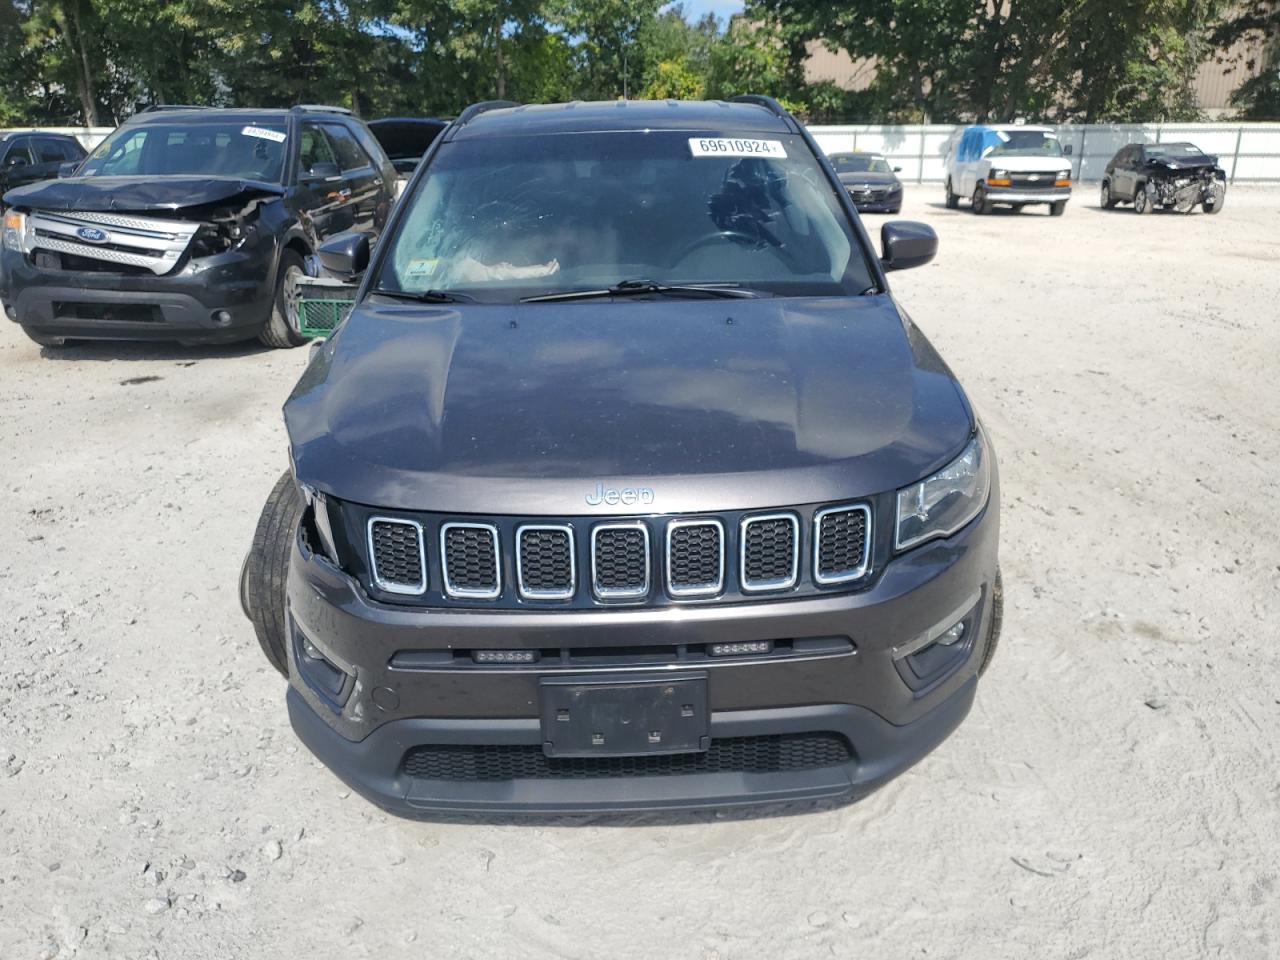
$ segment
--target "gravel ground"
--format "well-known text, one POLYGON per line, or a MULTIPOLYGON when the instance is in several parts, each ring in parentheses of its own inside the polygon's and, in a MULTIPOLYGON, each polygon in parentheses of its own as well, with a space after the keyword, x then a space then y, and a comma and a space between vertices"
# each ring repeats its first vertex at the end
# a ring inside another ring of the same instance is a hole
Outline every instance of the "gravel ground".
POLYGON ((397 821, 355 797, 296 743, 286 721, 281 680, 267 668, 236 602, 236 577, 261 501, 287 462, 279 409, 305 362, 305 351, 94 345, 42 352, 5 321, 0 333, 0 958, 27 958, 560 957, 772 958, 815 957, 1271 958, 1280 955, 1280 751, 1278 487, 1280 408, 1275 382, 1280 346, 1280 192, 1233 190, 1220 217, 1103 213, 1086 188, 1061 220, 1031 212, 982 218, 942 209, 940 188, 910 188, 904 215, 931 222, 942 238, 936 263, 894 279, 895 292, 964 380, 997 443, 1004 486, 1005 640, 966 725, 926 761, 861 804, 792 815, 510 823, 397 821))

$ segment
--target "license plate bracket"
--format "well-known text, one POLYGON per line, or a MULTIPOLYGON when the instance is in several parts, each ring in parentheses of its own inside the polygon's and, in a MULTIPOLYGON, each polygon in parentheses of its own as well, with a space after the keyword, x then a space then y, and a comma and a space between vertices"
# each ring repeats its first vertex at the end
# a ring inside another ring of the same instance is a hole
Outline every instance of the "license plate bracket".
POLYGON ((540 682, 541 727, 544 752, 551 757, 624 756, 704 752, 710 743, 706 673, 636 677, 624 680, 588 677, 543 678, 540 682))

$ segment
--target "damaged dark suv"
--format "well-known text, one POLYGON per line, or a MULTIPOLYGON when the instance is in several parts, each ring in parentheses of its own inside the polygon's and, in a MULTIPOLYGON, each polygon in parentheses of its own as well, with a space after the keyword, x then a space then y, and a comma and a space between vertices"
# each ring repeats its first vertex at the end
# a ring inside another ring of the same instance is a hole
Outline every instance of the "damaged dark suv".
POLYGON ((993 449, 956 378, 890 293, 885 272, 929 262, 938 240, 924 224, 886 222, 878 258, 844 187, 805 129, 771 99, 751 96, 730 102, 627 102, 526 107, 481 104, 462 113, 428 151, 371 260, 366 238, 349 233, 320 249, 331 274, 364 274, 353 312, 315 354, 284 409, 293 465, 271 492, 242 574, 240 596, 268 659, 289 679, 287 706, 297 736, 343 780, 381 807, 406 816, 445 811, 577 812, 711 806, 861 795, 901 772, 939 744, 966 716, 999 637, 998 486, 993 449))
POLYGON ((375 236, 387 217, 395 194, 396 170, 366 126, 340 107, 251 110, 179 107, 143 111, 116 130, 69 177, 10 190, 5 196, 1 296, 6 314, 40 345, 57 346, 69 338, 176 340, 195 343, 227 342, 257 337, 272 347, 300 345, 296 281, 319 270, 313 255, 328 236, 353 229, 375 236))

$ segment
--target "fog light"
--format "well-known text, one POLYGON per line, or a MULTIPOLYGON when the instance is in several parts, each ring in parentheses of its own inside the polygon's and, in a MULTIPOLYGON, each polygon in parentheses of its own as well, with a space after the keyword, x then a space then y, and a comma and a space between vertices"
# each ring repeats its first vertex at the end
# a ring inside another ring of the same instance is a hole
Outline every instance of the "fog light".
POLYGON ((327 661, 319 649, 308 639, 303 638, 303 650, 304 654, 308 659, 315 660, 323 660, 327 661))
POLYGON ((894 648, 892 654, 895 660, 903 659, 936 644, 947 646, 953 645, 964 637, 966 628, 965 623, 981 598, 981 590, 973 594, 959 607, 929 630, 894 648))
POLYGON ((474 661, 481 664, 524 664, 537 662, 540 657, 539 651, 529 650, 479 650, 473 652, 472 656, 474 661))
POLYGON ((945 646, 949 646, 954 644, 960 640, 965 634, 965 623, 961 621, 952 626, 936 639, 935 643, 945 646))
POLYGON ((749 641, 745 642, 718 643, 710 645, 709 654, 714 657, 734 656, 756 654, 768 654, 772 649, 772 641, 749 641))
POLYGON ((216 324, 220 326, 226 326, 230 324, 232 320, 232 316, 230 312, 225 310, 218 310, 213 312, 213 319, 216 324))

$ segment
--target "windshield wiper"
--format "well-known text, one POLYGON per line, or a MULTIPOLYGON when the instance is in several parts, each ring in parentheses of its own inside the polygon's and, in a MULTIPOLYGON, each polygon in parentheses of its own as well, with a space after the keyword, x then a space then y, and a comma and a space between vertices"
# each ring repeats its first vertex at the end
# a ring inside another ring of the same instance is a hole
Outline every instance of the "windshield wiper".
POLYGON ((632 279, 622 281, 608 288, 563 291, 521 298, 524 303, 562 301, 652 294, 682 296, 691 295, 725 299, 736 298, 757 298, 759 293, 729 283, 687 284, 666 284, 644 279, 632 279))
POLYGON ((453 291, 431 289, 422 291, 409 291, 393 290, 382 288, 374 288, 370 293, 406 300, 425 303, 441 303, 474 302, 475 298, 467 294, 453 291))

